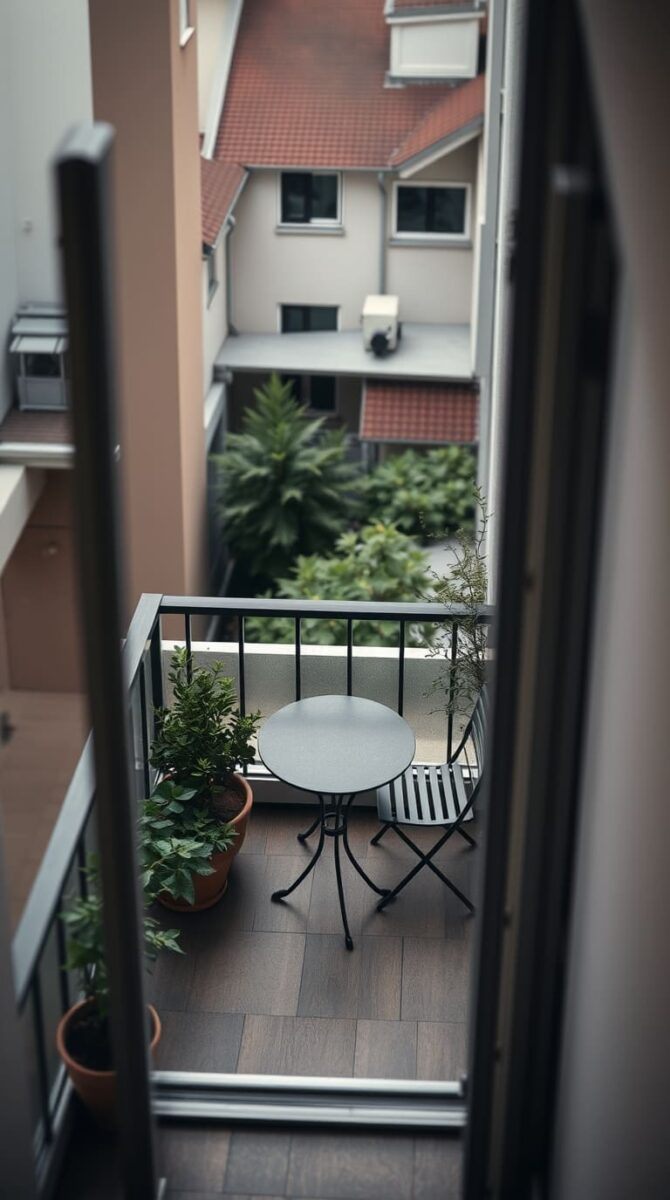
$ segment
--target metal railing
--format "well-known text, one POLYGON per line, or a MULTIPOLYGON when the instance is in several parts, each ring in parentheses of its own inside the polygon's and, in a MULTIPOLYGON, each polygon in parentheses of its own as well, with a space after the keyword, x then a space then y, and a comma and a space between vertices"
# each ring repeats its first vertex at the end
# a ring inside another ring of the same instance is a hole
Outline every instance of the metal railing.
MULTIPOLYGON (((17 1007, 26 1027, 35 1119, 35 1152, 39 1179, 47 1178, 53 1150, 63 1125, 68 1088, 65 1072, 55 1052, 55 1029, 60 1018, 74 1000, 74 985, 63 966, 66 956, 65 931, 60 915, 70 894, 85 894, 86 878, 82 871, 88 854, 95 849, 95 787, 92 740, 89 736, 74 774, 12 942, 17 1007)), ((230 623, 236 631, 239 702, 242 713, 246 707, 246 657, 245 620, 251 617, 284 617, 293 621, 294 695, 299 700, 302 693, 301 622, 306 619, 341 620, 346 623, 346 694, 354 693, 355 622, 364 621, 390 621, 398 624, 397 685, 393 701, 399 713, 404 712, 406 628, 431 623, 448 626, 451 661, 457 658, 459 625, 472 617, 468 609, 428 603, 394 604, 185 597, 144 594, 133 617, 123 651, 134 751, 138 804, 151 788, 150 748, 153 735, 153 710, 163 702, 162 617, 183 617, 183 644, 193 646, 193 623, 200 618, 219 618, 230 623)), ((481 608, 477 620, 488 625, 492 619, 492 609, 481 608)), ((451 750, 454 720, 448 718, 447 745, 451 750)))

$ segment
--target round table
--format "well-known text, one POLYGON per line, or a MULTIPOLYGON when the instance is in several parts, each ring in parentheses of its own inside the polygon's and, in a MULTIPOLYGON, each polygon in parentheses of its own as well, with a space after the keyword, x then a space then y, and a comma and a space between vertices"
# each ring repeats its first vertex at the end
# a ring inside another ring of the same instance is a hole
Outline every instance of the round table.
POLYGON ((298 836, 303 843, 319 826, 319 841, 312 859, 290 887, 273 893, 272 900, 281 901, 298 887, 314 868, 323 851, 326 837, 334 838, 334 857, 338 893, 347 949, 354 949, 348 924, 340 861, 340 840, 351 863, 370 888, 380 895, 386 895, 388 890, 379 888, 367 875, 354 856, 348 841, 347 822, 351 805, 357 793, 376 789, 396 779, 412 762, 415 751, 415 739, 411 728, 401 716, 382 704, 358 697, 327 695, 297 701, 281 709, 267 720, 260 731, 258 746, 262 763, 278 778, 289 785, 319 795, 320 812, 308 830, 298 836))

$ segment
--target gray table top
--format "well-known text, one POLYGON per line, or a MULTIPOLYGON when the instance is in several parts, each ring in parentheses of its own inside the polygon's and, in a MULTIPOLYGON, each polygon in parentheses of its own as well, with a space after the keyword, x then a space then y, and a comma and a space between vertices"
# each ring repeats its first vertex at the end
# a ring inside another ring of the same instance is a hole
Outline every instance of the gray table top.
POLYGON ((260 732, 258 746, 261 759, 267 768, 282 781, 303 790, 331 795, 357 793, 379 787, 398 777, 411 764, 415 751, 415 737, 408 723, 390 708, 376 702, 357 697, 326 695, 298 701, 279 710, 266 721, 260 732))

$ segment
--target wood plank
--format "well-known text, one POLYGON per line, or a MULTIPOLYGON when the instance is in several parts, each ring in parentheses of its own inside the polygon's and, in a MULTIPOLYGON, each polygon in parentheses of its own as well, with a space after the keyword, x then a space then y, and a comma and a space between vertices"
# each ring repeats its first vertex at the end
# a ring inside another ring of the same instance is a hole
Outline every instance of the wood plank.
POLYGON ((294 1198, 336 1198, 340 1200, 407 1200, 411 1196, 414 1165, 414 1138, 401 1135, 371 1136, 350 1132, 344 1135, 296 1133, 292 1140, 286 1194, 294 1198))
POLYGON ((223 1191, 227 1194, 234 1193, 247 1196, 281 1196, 285 1192, 288 1170, 291 1137, 290 1133, 263 1131, 259 1132, 235 1131, 231 1136, 223 1191))
POLYGON ((239 932, 214 942, 203 939, 197 956, 188 1007, 193 1011, 232 1012, 247 1014, 296 1015, 305 943, 304 935, 290 933, 239 932))
MULTIPOLYGON (((342 923, 337 888, 332 846, 328 844, 314 871, 307 929, 309 933, 322 934, 336 934, 342 932, 342 923)), ((374 924, 374 917, 378 898, 357 873, 344 853, 341 853, 341 867, 349 925, 353 938, 362 931, 364 922, 374 924)), ((370 871, 371 878, 376 882, 375 872, 370 871)), ((367 869, 367 860, 362 860, 365 869, 367 869)))
MULTIPOLYGON (((396 899, 379 913, 374 906, 366 915, 361 927, 363 933, 373 935, 444 937, 447 931, 447 890, 441 880, 427 867, 423 867, 396 899)), ((394 888, 414 865, 407 859, 375 862, 371 875, 380 887, 394 888)), ((391 830, 387 836, 389 839, 394 836, 391 830)), ((413 836, 414 829, 409 829, 409 835, 413 836)), ((414 863, 418 863, 418 858, 414 855, 414 863)))
POLYGON ((354 1075, 358 1077, 396 1079, 412 1079, 416 1078, 417 1058, 417 1027, 415 1022, 357 1020, 354 1075))
POLYGON ((356 1042, 356 1024, 354 1020, 299 1017, 248 1016, 245 1020, 238 1066, 240 1073, 342 1076, 352 1076, 354 1069, 354 1054, 356 1042))
POLYGON ((305 865, 304 859, 295 855, 291 856, 273 855, 264 858, 264 870, 255 898, 253 928, 258 931, 298 932, 303 933, 307 931, 313 880, 313 873, 306 878, 295 891, 281 903, 273 902, 271 898, 273 892, 289 886, 299 876, 305 865))
POLYGON ((244 1017, 240 1014, 201 1013, 195 1012, 171 1012, 162 1010, 160 1014, 163 1028, 162 1037, 156 1055, 156 1068, 162 1070, 202 1072, 236 1072, 244 1024, 244 1017))
POLYGON ((400 992, 402 972, 402 947, 400 938, 360 937, 356 939, 354 951, 347 951, 341 933, 334 935, 307 934, 303 974, 298 1005, 298 1015, 345 1018, 357 1017, 394 1020, 400 1016, 400 992))
POLYGON ((466 1073, 468 1030, 467 1022, 419 1022, 417 1036, 417 1063, 416 1078, 424 1080, 440 1080, 444 1081, 459 1080, 466 1073))
POLYGON ((436 939, 406 937, 403 942, 402 998, 401 1015, 403 1020, 431 1021, 465 1021, 468 1015, 470 946, 469 940, 462 938, 436 939))
POLYGON ((168 1179, 173 1190, 180 1190, 221 1193, 228 1159, 231 1134, 219 1125, 202 1126, 169 1124, 159 1129, 160 1170, 168 1179))
POLYGON ((446 1135, 439 1137, 425 1135, 415 1139, 414 1156, 413 1189, 412 1193, 413 1200, 456 1200, 461 1199, 463 1147, 463 1140, 456 1135, 446 1135))

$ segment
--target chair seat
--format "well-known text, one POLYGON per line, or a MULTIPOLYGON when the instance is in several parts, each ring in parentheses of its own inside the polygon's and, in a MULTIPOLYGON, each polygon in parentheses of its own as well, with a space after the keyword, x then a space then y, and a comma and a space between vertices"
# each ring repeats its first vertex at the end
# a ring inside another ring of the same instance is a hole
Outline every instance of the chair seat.
MULTIPOLYGON (((377 791, 377 804, 379 820, 383 823, 424 826, 447 826, 455 823, 467 805, 469 797, 462 768, 456 763, 446 764, 436 765, 415 764, 407 769, 402 776, 377 791)), ((470 807, 463 819, 463 823, 473 818, 473 811, 470 807)))

